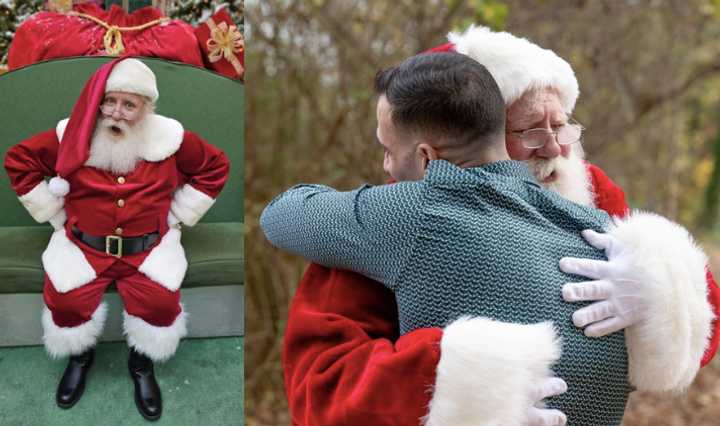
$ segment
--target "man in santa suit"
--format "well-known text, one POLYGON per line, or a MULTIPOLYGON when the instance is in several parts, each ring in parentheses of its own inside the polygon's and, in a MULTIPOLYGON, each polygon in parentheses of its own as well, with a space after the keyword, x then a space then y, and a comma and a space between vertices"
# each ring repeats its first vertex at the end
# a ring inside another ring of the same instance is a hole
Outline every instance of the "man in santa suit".
POLYGON ((180 240, 180 223, 193 227, 211 206, 228 178, 229 164, 223 152, 185 129, 178 121, 153 113, 158 95, 155 74, 144 64, 135 58, 120 58, 100 67, 89 79, 72 111, 70 118, 60 121, 55 129, 38 134, 12 147, 6 154, 5 165, 12 187, 36 222, 49 222, 56 229, 41 259, 45 273, 44 298, 46 306, 42 318, 45 346, 51 357, 71 356, 57 390, 56 401, 61 408, 69 408, 77 402, 83 392, 86 375, 93 362, 95 345, 105 323, 106 305, 100 300, 108 286, 114 281, 125 306, 123 327, 131 349, 128 364, 135 386, 135 400, 140 413, 149 420, 159 419, 162 410, 161 395, 153 374, 153 361, 166 360, 174 354, 180 340, 186 333, 185 313, 180 302, 180 286, 188 266, 180 240))
MULTIPOLYGON (((417 329, 398 338, 398 316, 392 292, 358 274, 311 265, 299 285, 290 309, 283 350, 285 383, 293 425, 399 425, 462 426, 494 424, 492 419, 500 417, 491 402, 501 397, 503 392, 531 392, 537 402, 566 390, 561 377, 535 384, 531 389, 514 389, 512 373, 503 381, 491 380, 483 367, 514 358, 503 344, 487 344, 498 339, 495 331, 487 329, 481 318, 453 322, 442 328, 417 329)), ((634 236, 639 239, 655 239, 650 245, 678 259, 675 266, 645 274, 627 267, 629 256, 646 256, 612 238, 595 239, 589 243, 606 250, 608 262, 566 258, 559 267, 565 272, 589 277, 589 281, 564 285, 561 297, 569 303, 581 302, 570 320, 589 336, 598 338, 621 330, 629 337, 629 377, 638 389, 652 391, 681 391, 689 386, 701 365, 709 363, 719 346, 717 328, 711 323, 720 303, 720 292, 706 266, 689 267, 697 252, 676 250, 676 246, 693 247, 692 241, 676 241, 664 234, 634 236), (705 294, 690 290, 699 283, 708 287, 705 294)), ((569 64, 551 51, 507 33, 495 33, 485 28, 472 28, 463 34, 450 34, 450 43, 432 50, 455 51, 471 56, 490 71, 502 92, 507 109, 507 149, 513 159, 527 161, 541 183, 573 201, 601 208, 613 216, 625 217, 629 210, 622 191, 597 167, 583 161, 581 150, 558 144, 553 132, 568 122, 579 93, 577 80, 569 64)), ((567 420, 562 412, 528 406, 525 425, 563 425, 567 420)), ((391 161, 423 161, 418 158, 385 158, 386 171, 391 161)))

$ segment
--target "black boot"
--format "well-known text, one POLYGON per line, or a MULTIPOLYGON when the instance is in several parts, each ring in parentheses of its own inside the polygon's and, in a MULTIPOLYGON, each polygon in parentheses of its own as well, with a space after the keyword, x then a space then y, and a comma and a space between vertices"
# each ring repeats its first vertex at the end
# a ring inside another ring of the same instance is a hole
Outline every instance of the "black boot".
POLYGON ((135 403, 141 415, 147 420, 154 421, 160 418, 162 410, 162 403, 160 390, 154 376, 153 362, 146 356, 137 352, 131 347, 128 362, 128 368, 135 387, 135 403))
POLYGON ((79 400, 84 391, 87 374, 93 363, 95 353, 94 349, 90 349, 79 355, 74 355, 70 357, 68 364, 59 383, 56 394, 56 402, 58 406, 64 409, 69 409, 79 400))

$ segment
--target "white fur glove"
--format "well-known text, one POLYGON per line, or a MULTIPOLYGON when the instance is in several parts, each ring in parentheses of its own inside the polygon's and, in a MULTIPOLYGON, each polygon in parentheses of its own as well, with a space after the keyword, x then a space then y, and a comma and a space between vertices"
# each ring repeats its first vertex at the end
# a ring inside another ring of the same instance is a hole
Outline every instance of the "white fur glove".
POLYGON ((552 377, 546 379, 532 390, 535 403, 528 411, 527 420, 522 426, 564 426, 567 421, 565 414, 558 410, 554 409, 537 408, 542 405, 542 400, 549 397, 559 395, 567 391, 567 385, 565 381, 557 377, 552 377))
POLYGON ((565 284, 562 289, 563 299, 568 302, 591 301, 595 302, 574 312, 572 318, 576 327, 585 327, 584 334, 590 337, 601 337, 615 332, 637 323, 647 315, 647 305, 641 296, 648 293, 643 286, 642 277, 637 276, 637 272, 632 266, 633 255, 632 250, 624 245, 620 240, 609 234, 603 234, 590 230, 584 230, 581 235, 593 246, 605 251, 608 261, 577 258, 564 258, 560 260, 560 269, 564 272, 589 277, 592 281, 565 284))
POLYGON ((66 213, 64 208, 62 208, 52 217, 47 221, 51 224, 55 231, 62 229, 67 219, 66 213))

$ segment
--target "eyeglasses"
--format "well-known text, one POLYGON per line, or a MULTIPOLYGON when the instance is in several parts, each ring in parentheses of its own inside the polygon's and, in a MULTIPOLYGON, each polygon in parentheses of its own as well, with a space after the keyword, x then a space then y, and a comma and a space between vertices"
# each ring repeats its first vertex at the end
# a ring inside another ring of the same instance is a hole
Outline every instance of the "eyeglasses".
POLYGON ((139 108, 138 106, 131 102, 125 101, 121 102, 113 98, 109 98, 104 100, 100 106, 100 109, 104 115, 112 115, 115 111, 119 109, 120 114, 122 118, 128 120, 133 119, 139 108))
POLYGON ((556 144, 563 145, 570 145, 576 143, 581 140, 582 134, 585 129, 580 123, 571 118, 568 122, 555 130, 551 130, 543 128, 536 128, 518 131, 510 131, 508 132, 518 135, 524 147, 530 149, 537 149, 545 146, 550 136, 554 136, 556 144))

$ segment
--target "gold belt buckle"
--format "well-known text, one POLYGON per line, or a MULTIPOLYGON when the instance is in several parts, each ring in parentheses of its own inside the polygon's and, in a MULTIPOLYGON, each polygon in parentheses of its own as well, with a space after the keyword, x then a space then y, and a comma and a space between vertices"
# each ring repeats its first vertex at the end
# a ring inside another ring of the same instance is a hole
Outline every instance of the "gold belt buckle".
POLYGON ((107 235, 105 241, 105 248, 106 248, 105 252, 117 258, 121 258, 122 256, 123 241, 122 237, 113 235, 107 235), (113 240, 117 240, 118 247, 117 254, 111 252, 110 247, 111 249, 111 243, 113 240))

